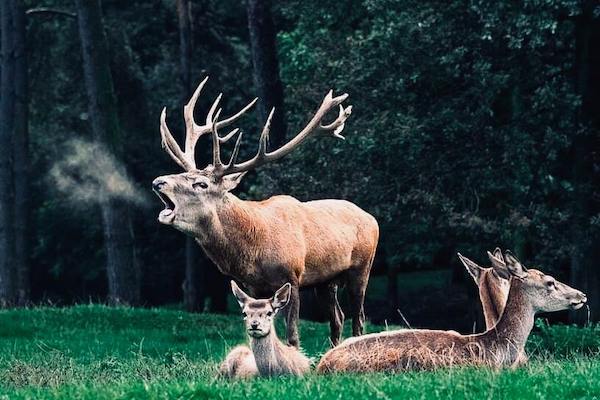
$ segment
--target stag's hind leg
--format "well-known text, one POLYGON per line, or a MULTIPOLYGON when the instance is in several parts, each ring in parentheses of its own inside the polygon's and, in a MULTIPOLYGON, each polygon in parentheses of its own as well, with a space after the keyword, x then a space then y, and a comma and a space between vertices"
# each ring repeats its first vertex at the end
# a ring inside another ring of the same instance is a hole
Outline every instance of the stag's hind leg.
POLYGON ((299 317, 299 308, 300 304, 299 297, 299 287, 298 282, 290 282, 291 286, 290 299, 287 306, 286 325, 286 334, 287 340, 290 345, 295 347, 299 347, 298 321, 299 317))
POLYGON ((350 310, 352 321, 352 336, 358 336, 363 334, 365 318, 364 309, 364 299, 373 260, 373 256, 371 256, 369 260, 355 269, 348 271, 347 278, 347 290, 349 298, 350 310))
POLYGON ((318 296, 320 300, 326 302, 328 315, 330 322, 330 338, 334 347, 340 342, 345 317, 337 299, 338 285, 331 281, 330 283, 324 284, 317 287, 318 296))

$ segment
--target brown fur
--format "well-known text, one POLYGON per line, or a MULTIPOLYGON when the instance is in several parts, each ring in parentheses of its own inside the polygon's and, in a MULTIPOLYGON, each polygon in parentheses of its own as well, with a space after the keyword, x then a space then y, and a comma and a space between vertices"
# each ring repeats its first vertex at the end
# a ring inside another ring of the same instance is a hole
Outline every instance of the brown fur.
POLYGON ((219 121, 218 98, 209 111, 205 125, 197 125, 194 120, 193 110, 197 99, 207 79, 200 84, 184 110, 186 125, 186 144, 184 152, 177 144, 166 124, 166 114, 164 110, 161 116, 161 131, 163 146, 172 158, 188 172, 158 177, 153 181, 153 189, 165 204, 165 208, 159 215, 159 222, 169 225, 195 238, 221 272, 241 282, 255 297, 270 293, 287 281, 292 284, 292 290, 287 315, 287 339, 290 344, 299 345, 297 326, 299 307, 299 286, 316 286, 321 291, 327 287, 327 305, 331 326, 331 340, 335 344, 340 340, 344 316, 337 301, 334 285, 340 282, 347 284, 353 321, 353 336, 363 332, 364 314, 363 307, 365 290, 378 241, 379 229, 376 219, 352 203, 342 200, 324 200, 301 202, 290 196, 275 196, 263 201, 244 201, 229 193, 239 183, 246 171, 285 156, 316 132, 326 132, 338 138, 351 111, 351 105, 345 108, 340 104, 348 98, 347 94, 335 97, 330 91, 313 117, 297 135, 278 149, 267 152, 266 146, 270 124, 268 120, 260 138, 259 151, 255 157, 242 163, 236 163, 241 137, 236 142, 230 162, 224 165, 220 157, 220 144, 229 139, 218 135, 217 129, 231 124, 252 104, 230 118, 219 121), (213 139, 213 163, 202 170, 196 168, 194 147, 199 137, 210 132, 213 139), (323 124, 323 119, 339 106, 339 116, 331 123, 323 124))
POLYGON ((341 372, 397 371, 410 370, 427 370, 456 365, 486 365, 495 367, 512 366, 520 359, 528 336, 533 326, 535 313, 542 311, 548 312, 581 307, 586 300, 584 294, 563 284, 536 270, 522 270, 518 277, 512 277, 507 303, 497 324, 484 333, 472 335, 463 335, 450 331, 420 330, 405 330, 386 332, 349 339, 325 354, 317 366, 317 371, 322 373, 341 372), (552 288, 547 283, 551 281, 556 283, 552 288))
POLYGON ((246 346, 239 346, 233 349, 226 357, 218 370, 221 375, 230 378, 247 378, 255 376, 302 375, 310 370, 310 361, 298 348, 284 344, 278 339, 274 324, 274 318, 278 310, 285 306, 290 298, 291 285, 287 284, 278 290, 272 299, 266 300, 260 300, 254 299, 245 293, 232 281, 232 289, 244 313, 250 344, 250 349, 246 346))

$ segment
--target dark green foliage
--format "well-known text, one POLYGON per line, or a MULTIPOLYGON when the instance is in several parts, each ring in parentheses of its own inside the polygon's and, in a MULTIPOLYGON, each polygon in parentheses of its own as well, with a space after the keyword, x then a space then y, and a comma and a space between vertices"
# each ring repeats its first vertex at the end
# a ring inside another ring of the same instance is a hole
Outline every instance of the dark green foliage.
MULTIPOLYGON (((590 111, 599 99, 594 73, 597 60, 578 56, 581 21, 598 26, 598 10, 593 1, 565 0, 512 2, 385 0, 323 2, 314 0, 273 1, 273 17, 278 34, 279 68, 284 85, 289 137, 303 125, 329 88, 349 92, 354 111, 345 128, 346 141, 314 138, 286 159, 248 175, 241 189, 243 198, 259 199, 285 192, 303 200, 331 197, 350 199, 376 216, 382 226, 377 274, 384 264, 401 270, 455 268, 454 279, 464 273, 454 255, 457 250, 485 264, 485 251, 497 246, 513 249, 527 265, 537 265, 568 281, 574 253, 593 261, 587 250, 599 239, 597 121, 590 111)), ((92 208, 67 204, 46 179, 46 173, 60 156, 63 143, 70 138, 89 136, 76 22, 67 17, 37 15, 28 25, 31 90, 32 212, 32 272, 34 298, 58 301, 104 297, 102 233, 92 208)), ((179 170, 160 148, 158 126, 160 108, 168 106, 169 124, 180 141, 182 137, 177 16, 174 1, 103 1, 119 112, 126 140, 124 162, 133 179, 145 190, 157 175, 179 170)), ((207 73, 212 76, 196 113, 200 119, 216 94, 224 91, 225 112, 235 109, 254 96, 245 6, 237 0, 193 2, 193 86, 207 73)), ((156 200, 151 207, 135 210, 134 227, 143 281, 142 298, 149 304, 179 301, 184 261, 183 235, 155 222, 160 203, 156 200)), ((246 117, 241 124, 245 132, 240 159, 253 154, 260 129, 254 118, 246 117)), ((27 4, 73 10, 72 1, 47 0, 27 4)), ((198 154, 207 164, 209 141, 200 140, 198 154)))

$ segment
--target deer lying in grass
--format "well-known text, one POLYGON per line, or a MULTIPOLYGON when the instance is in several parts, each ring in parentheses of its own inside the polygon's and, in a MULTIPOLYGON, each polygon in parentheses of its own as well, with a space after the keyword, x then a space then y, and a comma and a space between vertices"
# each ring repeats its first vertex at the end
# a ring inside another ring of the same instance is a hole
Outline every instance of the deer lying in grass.
POLYGON ((240 132, 228 163, 221 162, 220 145, 236 134, 237 129, 222 137, 216 131, 229 125, 252 106, 254 101, 232 117, 219 121, 218 97, 210 109, 204 125, 197 125, 193 114, 196 101, 205 83, 206 78, 199 86, 184 109, 186 130, 185 151, 181 150, 166 125, 166 111, 162 111, 160 128, 164 150, 187 172, 159 177, 153 181, 153 189, 166 206, 159 214, 158 221, 194 237, 221 272, 238 280, 255 297, 268 296, 287 281, 291 284, 291 296, 287 311, 286 334, 289 343, 297 346, 299 342, 297 327, 300 286, 314 286, 326 297, 331 329, 331 340, 335 344, 340 340, 344 317, 336 298, 336 283, 346 283, 349 296, 353 335, 359 335, 363 332, 364 316, 363 307, 365 292, 378 241, 379 229, 376 219, 352 203, 341 200, 322 200, 303 202, 289 196, 275 196, 263 201, 244 201, 230 193, 238 184, 247 171, 285 156, 311 136, 321 131, 338 138, 351 111, 351 105, 345 108, 340 104, 347 98, 347 94, 335 97, 329 92, 308 124, 290 141, 278 149, 268 153, 267 147, 272 111, 260 135, 258 152, 254 157, 241 163, 236 162, 242 140, 240 132), (197 140, 206 133, 212 136, 213 163, 200 171, 196 166, 194 151, 197 140), (339 114, 333 122, 324 125, 323 118, 339 105, 339 114))
MULTIPOLYGON (((500 318, 505 307, 510 287, 509 280, 502 277, 491 267, 482 267, 471 260, 458 253, 459 258, 475 282, 478 288, 479 296, 483 311, 486 326, 486 330, 492 329, 500 318)), ((524 349, 523 352, 515 365, 522 365, 529 361, 524 349)), ((496 248, 492 256, 504 263, 504 258, 500 249, 496 248)))
POLYGON ((502 277, 510 280, 510 288, 505 308, 495 326, 484 333, 472 335, 461 335, 455 332, 430 330, 406 330, 385 332, 348 339, 324 355, 317 366, 317 371, 322 373, 333 372, 358 372, 381 371, 425 370, 458 365, 485 365, 494 367, 513 366, 519 359, 523 352, 524 346, 534 324, 534 317, 539 312, 549 312, 581 308, 587 300, 585 294, 562 283, 557 281, 552 277, 534 269, 527 270, 510 252, 506 252, 504 261, 489 254, 494 270, 502 277))
POLYGON ((295 375, 299 376, 309 371, 310 367, 310 360, 295 347, 283 344, 277 337, 274 322, 276 313, 287 304, 290 298, 291 286, 288 282, 276 292, 271 299, 254 299, 242 291, 235 282, 231 281, 232 290, 241 308, 250 342, 250 348, 246 346, 238 346, 229 353, 221 365, 219 371, 221 375, 230 378, 247 378, 257 376, 295 375))
MULTIPOLYGON (((465 267, 477 286, 482 307, 486 326, 486 330, 491 329, 498 321, 505 307, 510 287, 509 280, 503 278, 492 268, 485 268, 478 265, 478 264, 458 253, 458 257, 465 267)), ((500 249, 496 248, 494 251, 493 256, 504 263, 504 259, 500 249)))

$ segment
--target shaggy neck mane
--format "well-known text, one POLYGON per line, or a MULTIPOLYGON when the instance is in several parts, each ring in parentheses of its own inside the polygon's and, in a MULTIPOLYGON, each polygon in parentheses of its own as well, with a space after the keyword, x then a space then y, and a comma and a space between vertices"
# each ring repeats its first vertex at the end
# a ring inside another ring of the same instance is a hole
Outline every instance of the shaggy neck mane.
POLYGON ((242 277, 245 270, 243 261, 252 255, 252 249, 256 249, 261 240, 265 228, 260 225, 260 218, 257 214, 257 210, 231 193, 227 193, 212 215, 208 216, 205 221, 201 221, 202 231, 197 240, 212 260, 221 271, 236 277, 242 277))

